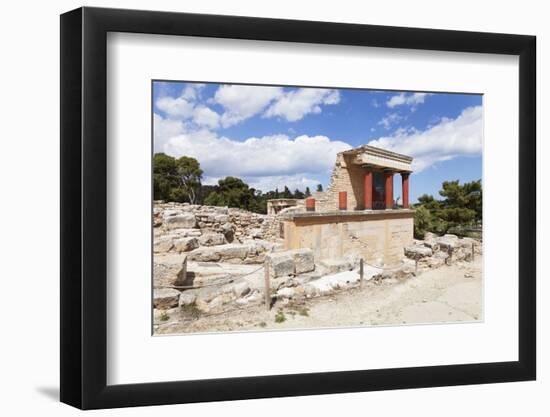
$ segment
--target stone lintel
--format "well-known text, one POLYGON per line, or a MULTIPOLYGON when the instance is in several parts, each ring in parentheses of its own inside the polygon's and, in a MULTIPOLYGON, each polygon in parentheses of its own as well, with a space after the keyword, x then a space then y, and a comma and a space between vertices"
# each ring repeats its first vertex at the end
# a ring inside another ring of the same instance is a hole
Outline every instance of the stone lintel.
POLYGON ((345 211, 309 212, 304 212, 288 214, 284 219, 286 221, 292 221, 298 225, 313 224, 338 223, 347 222, 354 222, 374 220, 379 220, 395 218, 414 218, 415 209, 388 209, 386 210, 365 210, 345 211))

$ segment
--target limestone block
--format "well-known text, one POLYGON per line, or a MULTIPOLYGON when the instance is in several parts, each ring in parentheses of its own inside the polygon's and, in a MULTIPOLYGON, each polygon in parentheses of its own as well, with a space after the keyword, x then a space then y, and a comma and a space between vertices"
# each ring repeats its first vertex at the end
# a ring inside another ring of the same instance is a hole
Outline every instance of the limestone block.
POLYGON ((249 284, 245 281, 241 281, 243 282, 235 283, 232 287, 232 289, 234 293, 237 297, 242 297, 246 295, 250 292, 250 288, 249 284))
POLYGON ((165 310, 170 308, 177 307, 179 302, 180 292, 174 289, 168 288, 163 288, 159 289, 155 289, 153 296, 153 303, 155 308, 165 310))
POLYGON ((240 244, 226 244, 210 247, 200 247, 194 250, 189 253, 189 260, 205 262, 214 261, 214 262, 221 261, 241 261, 245 259, 249 250, 249 246, 240 244))
POLYGON ((266 255, 266 259, 269 263, 270 273, 273 278, 290 275, 294 273, 295 268, 294 263, 294 258, 292 254, 287 251, 279 252, 270 253, 266 255))
POLYGON ((195 290, 185 290, 180 294, 179 301, 179 307, 192 305, 196 302, 197 296, 197 291, 195 290))
POLYGON ((458 238, 451 237, 456 235, 445 235, 442 237, 440 237, 436 239, 436 240, 439 245, 441 251, 443 251, 447 252, 452 251, 456 248, 458 247, 458 238))
POLYGON ((408 258, 414 259, 418 259, 432 256, 433 252, 431 251, 433 250, 428 247, 420 245, 412 245, 414 246, 409 246, 404 248, 405 254, 408 258))
POLYGON ((166 226, 170 229, 183 228, 192 228, 196 227, 196 219, 194 214, 188 213, 184 213, 165 218, 165 222, 166 226))
POLYGON ((348 271, 352 268, 350 261, 346 259, 338 259, 331 258, 320 261, 320 265, 328 272, 326 273, 332 274, 341 272, 348 271))
POLYGON ((315 267, 313 251, 308 248, 303 248, 301 249, 297 249, 289 251, 292 254, 295 266, 295 273, 298 274, 314 271, 315 267))
POLYGON ((198 247, 199 245, 199 240, 195 237, 185 237, 183 238, 175 239, 174 242, 174 250, 177 252, 187 252, 192 250, 198 247))
POLYGON ((225 237, 222 233, 216 233, 212 232, 210 233, 206 233, 202 235, 199 239, 199 241, 200 245, 205 246, 210 246, 221 245, 227 243, 225 237))
POLYGON ((168 236, 164 236, 166 237, 157 237, 154 239, 154 243, 153 247, 154 253, 162 253, 170 251, 174 245, 173 246, 173 241, 172 237, 168 236))

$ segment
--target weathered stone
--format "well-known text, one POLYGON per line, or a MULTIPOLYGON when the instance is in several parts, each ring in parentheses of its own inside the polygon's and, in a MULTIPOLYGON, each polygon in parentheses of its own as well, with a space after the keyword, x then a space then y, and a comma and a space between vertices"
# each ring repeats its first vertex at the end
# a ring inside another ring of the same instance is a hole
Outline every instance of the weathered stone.
POLYGON ((227 223, 229 220, 229 216, 226 214, 219 214, 215 216, 214 217, 213 221, 220 223, 227 223))
POLYGON ((185 280, 187 267, 186 255, 179 255, 172 253, 168 253, 166 254, 158 254, 154 255, 153 272, 154 285, 159 286, 181 286, 185 280))
POLYGON ((225 293, 219 295, 213 299, 213 300, 208 303, 208 309, 211 310, 216 309, 221 307, 225 304, 232 301, 233 299, 230 294, 225 293))
POLYGON ((199 247, 199 240, 195 237, 185 237, 183 238, 175 239, 174 242, 174 250, 177 252, 187 252, 199 247))
POLYGON ((180 212, 182 211, 178 210, 166 209, 168 210, 164 210, 162 214, 163 214, 163 218, 166 220, 168 218, 182 213, 180 212))
POLYGON ((163 288, 159 289, 155 289, 153 296, 153 303, 155 308, 165 310, 170 308, 177 307, 179 302, 180 292, 174 289, 168 288, 163 288))
POLYGON ((433 250, 428 247, 419 245, 412 245, 414 246, 409 246, 404 248, 405 256, 412 259, 418 259, 426 257, 432 256, 433 252, 431 251, 433 250))
POLYGON ((350 260, 344 259, 325 259, 320 261, 320 266, 325 269, 327 273, 332 274, 351 270, 352 266, 349 261, 350 260))
POLYGON ((423 242, 423 245, 431 249, 433 253, 439 251, 440 248, 439 243, 438 243, 434 240, 427 240, 423 242))
POLYGON ((429 241, 437 239, 439 236, 437 234, 430 232, 426 232, 424 235, 424 239, 425 241, 429 241))
POLYGON ((447 234, 443 235, 443 237, 444 239, 457 240, 459 239, 457 235, 451 234, 447 234))
POLYGON ((269 264, 270 272, 271 276, 275 278, 277 277, 286 276, 294 273, 295 268, 293 255, 287 252, 278 252, 274 253, 270 253, 266 255, 266 260, 269 264))
POLYGON ((198 229, 187 229, 183 228, 181 229, 173 229, 170 231, 170 235, 180 238, 185 237, 197 237, 201 236, 201 231, 198 229))
POLYGON ((232 289, 233 291, 237 297, 242 297, 249 293, 250 292, 250 288, 249 284, 245 281, 244 281, 237 283, 233 284, 232 289))
POLYGON ((189 259, 192 260, 205 262, 214 261, 241 261, 245 259, 249 250, 248 245, 234 244, 226 244, 210 247, 201 247, 190 252, 189 255, 189 259))
POLYGON ((434 255, 434 257, 430 257, 427 262, 428 262, 428 266, 431 268, 437 268, 445 264, 445 259, 439 257, 435 257, 434 255))
POLYGON ((286 288, 282 288, 277 291, 277 297, 280 298, 292 298, 295 294, 295 290, 294 288, 284 287, 286 288))
POLYGON ((172 237, 168 236, 169 237, 155 237, 154 242, 153 249, 155 253, 161 253, 168 252, 173 246, 173 241, 172 237))
POLYGON ((292 254, 295 266, 295 273, 298 274, 309 272, 315 269, 314 257, 312 249, 307 248, 297 249, 289 251, 292 254))
POLYGON ((210 246, 221 245, 227 243, 225 237, 222 233, 218 233, 210 232, 211 233, 206 233, 202 235, 199 239, 199 241, 200 245, 205 246, 210 246))
POLYGON ((440 248, 441 251, 450 252, 454 251, 455 248, 458 247, 458 239, 453 238, 454 235, 446 235, 437 239, 437 243, 439 244, 440 248))
POLYGON ((179 306, 185 306, 192 305, 196 302, 197 298, 197 291, 195 290, 186 290, 181 293, 179 299, 179 306))
POLYGON ((165 218, 165 222, 166 226, 170 229, 183 228, 192 228, 196 227, 196 219, 194 215, 190 213, 184 213, 165 218))

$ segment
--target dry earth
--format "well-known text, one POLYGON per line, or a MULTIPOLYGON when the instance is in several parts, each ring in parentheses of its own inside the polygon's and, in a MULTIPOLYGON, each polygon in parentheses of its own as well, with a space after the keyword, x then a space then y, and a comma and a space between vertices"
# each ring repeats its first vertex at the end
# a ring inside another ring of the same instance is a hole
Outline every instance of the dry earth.
POLYGON ((236 309, 216 315, 199 315, 195 318, 183 317, 170 317, 155 329, 156 334, 241 331, 250 331, 359 326, 394 325, 429 323, 468 322, 482 320, 482 301, 483 297, 482 270, 483 258, 478 254, 473 262, 457 262, 450 266, 424 270, 416 277, 402 281, 387 279, 379 282, 367 281, 360 287, 352 288, 329 296, 307 299, 298 303, 283 304, 278 301, 269 312, 264 306, 259 306, 236 309))

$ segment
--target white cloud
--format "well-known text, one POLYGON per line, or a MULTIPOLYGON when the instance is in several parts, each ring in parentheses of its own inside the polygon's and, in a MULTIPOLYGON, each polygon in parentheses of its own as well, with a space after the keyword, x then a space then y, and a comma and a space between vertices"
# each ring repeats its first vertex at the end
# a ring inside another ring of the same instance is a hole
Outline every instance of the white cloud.
MULTIPOLYGON (((277 189, 282 192, 286 185, 292 192, 297 189, 304 191, 308 186, 312 192, 315 191, 317 185, 321 181, 311 178, 309 178, 307 173, 301 173, 293 175, 272 176, 250 177, 243 177, 242 180, 252 188, 265 192, 277 189)), ((217 185, 219 179, 224 177, 204 177, 202 183, 206 185, 217 185)))
POLYGON ((331 105, 338 104, 340 100, 340 93, 336 90, 304 88, 299 89, 287 92, 276 100, 266 111, 264 114, 265 117, 281 117, 291 122, 302 119, 306 115, 312 113, 316 114, 321 112, 321 105, 331 105))
POLYGON ((186 118, 191 117, 193 112, 194 104, 187 99, 183 97, 174 98, 169 96, 165 96, 157 99, 156 104, 157 108, 161 110, 171 117, 179 117, 186 118))
POLYGON ((236 124, 259 113, 274 99, 278 97, 282 94, 282 88, 278 87, 262 86, 223 85, 219 87, 214 96, 213 101, 223 106, 225 110, 221 117, 221 124, 226 127, 236 124))
POLYGON ((154 129, 154 152, 164 152, 164 148, 169 139, 173 137, 177 136, 183 133, 185 128, 184 123, 179 120, 171 119, 165 119, 161 116, 155 113, 154 116, 153 131, 154 129))
POLYGON ((205 106, 199 105, 194 109, 193 114, 193 122, 201 126, 205 126, 214 129, 219 126, 219 122, 220 116, 216 112, 205 106))
POLYGON ((377 125, 382 125, 386 130, 390 129, 391 126, 403 120, 405 118, 396 113, 389 113, 377 123, 379 124, 377 125))
POLYGON ((316 179, 308 178, 308 173, 302 173, 300 174, 281 176, 246 177, 245 180, 250 187, 264 191, 268 191, 277 189, 282 192, 286 185, 292 192, 297 189, 305 191, 306 187, 310 187, 310 191, 315 191, 316 187, 320 182, 316 179))
POLYGON ((201 90, 205 87, 205 84, 195 83, 190 83, 185 85, 185 87, 182 92, 181 96, 182 98, 187 100, 194 101, 200 98, 200 94, 201 90))
POLYGON ((368 144, 414 157, 413 164, 413 169, 417 172, 421 171, 440 162, 452 159, 461 156, 474 156, 481 155, 483 130, 482 111, 482 106, 467 107, 456 119, 442 118, 440 122, 424 131, 420 131, 413 129, 399 129, 392 136, 384 137, 370 142, 368 144))
POLYGON ((163 145, 157 152, 164 152, 176 157, 185 155, 197 158, 206 174, 213 177, 222 177, 228 175, 243 177, 269 177, 294 175, 298 173, 327 175, 331 170, 338 152, 351 148, 347 143, 332 140, 325 136, 309 136, 303 135, 293 139, 285 135, 266 136, 259 138, 252 137, 244 141, 235 141, 225 137, 219 137, 211 131, 205 129, 192 132, 186 132, 162 141, 163 145))
POLYGON ((406 93, 401 93, 391 97, 386 103, 387 107, 392 108, 403 105, 411 106, 411 110, 414 110, 418 104, 422 104, 425 100, 431 93, 414 93, 410 94, 406 93))

